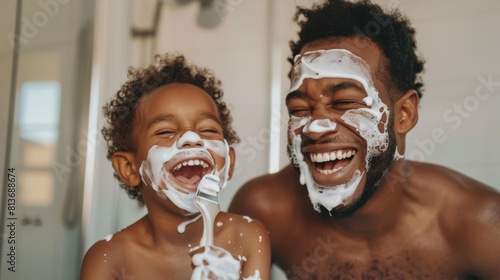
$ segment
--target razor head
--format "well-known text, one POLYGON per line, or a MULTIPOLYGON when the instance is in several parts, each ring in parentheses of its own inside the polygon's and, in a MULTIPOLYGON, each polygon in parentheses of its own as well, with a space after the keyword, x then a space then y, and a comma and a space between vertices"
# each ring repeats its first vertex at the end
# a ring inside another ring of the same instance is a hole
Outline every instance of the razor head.
POLYGON ((216 176, 211 174, 205 174, 198 185, 198 189, 197 194, 198 197, 202 197, 216 202, 218 201, 218 196, 217 198, 218 193, 220 190, 219 183, 220 179, 216 176))
POLYGON ((208 193, 198 191, 197 196, 198 197, 204 198, 210 200, 214 202, 218 202, 218 197, 213 195, 207 194, 208 193))

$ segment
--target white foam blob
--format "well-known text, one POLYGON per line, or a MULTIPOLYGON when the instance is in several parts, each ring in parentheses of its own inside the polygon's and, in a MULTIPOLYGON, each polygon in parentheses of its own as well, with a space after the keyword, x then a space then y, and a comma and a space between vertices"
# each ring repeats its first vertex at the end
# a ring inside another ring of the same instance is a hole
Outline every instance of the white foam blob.
POLYGON ((337 124, 328 119, 322 119, 320 120, 310 120, 304 127, 302 131, 306 134, 309 133, 323 133, 331 131, 335 131, 337 124))
POLYGON ((202 215, 200 214, 189 220, 182 222, 178 225, 177 230, 180 233, 184 233, 187 225, 193 223, 199 219, 202 215))
POLYGON ((108 242, 112 239, 113 235, 114 234, 110 234, 105 237, 105 241, 108 242))
POLYGON ((253 220, 248 216, 243 216, 243 219, 247 220, 248 223, 251 223, 253 220))
POLYGON ((255 272, 255 274, 251 276, 247 277, 243 277, 243 280, 261 280, 260 271, 257 269, 255 272))
POLYGON ((298 90, 301 85, 306 78, 318 79, 335 77, 336 78, 344 78, 356 80, 363 84, 364 89, 369 87, 369 83, 372 79, 369 65, 364 60, 345 49, 331 49, 327 50, 318 50, 307 52, 301 55, 297 55, 294 60, 294 64, 290 92, 298 90))
MULTIPOLYGON (((192 257, 192 262, 195 267, 191 276, 191 280, 200 280, 209 279, 208 276, 210 271, 214 273, 217 279, 240 279, 240 272, 241 266, 240 262, 234 259, 231 254, 222 248, 218 247, 216 251, 211 247, 203 247, 205 248, 204 252, 196 254, 192 257)), ((193 248, 194 251, 199 248, 193 248)))
POLYGON ((404 159, 405 157, 405 155, 404 154, 400 154, 397 146, 395 151, 394 158, 395 161, 400 159, 404 159))
POLYGON ((240 261, 246 262, 247 260, 248 259, 244 256, 239 255, 238 258, 240 261))

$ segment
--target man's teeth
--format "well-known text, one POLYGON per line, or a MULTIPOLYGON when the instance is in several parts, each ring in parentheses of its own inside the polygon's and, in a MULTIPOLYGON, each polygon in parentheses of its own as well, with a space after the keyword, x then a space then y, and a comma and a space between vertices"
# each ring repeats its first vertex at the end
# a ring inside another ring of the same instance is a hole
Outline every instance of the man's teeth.
POLYGON ((317 171, 322 174, 327 175, 333 174, 334 173, 338 171, 344 167, 337 167, 339 168, 335 168, 331 170, 323 170, 318 168, 317 171))
POLYGON ((196 159, 194 160, 188 160, 180 163, 172 170, 175 171, 176 171, 180 169, 181 167, 186 166, 196 166, 200 165, 204 168, 208 168, 210 166, 205 161, 196 159))
POLYGON ((336 160, 340 160, 354 156, 357 152, 354 150, 346 151, 342 151, 338 150, 340 151, 336 151, 328 153, 310 153, 310 158, 312 162, 316 162, 318 163, 336 160))

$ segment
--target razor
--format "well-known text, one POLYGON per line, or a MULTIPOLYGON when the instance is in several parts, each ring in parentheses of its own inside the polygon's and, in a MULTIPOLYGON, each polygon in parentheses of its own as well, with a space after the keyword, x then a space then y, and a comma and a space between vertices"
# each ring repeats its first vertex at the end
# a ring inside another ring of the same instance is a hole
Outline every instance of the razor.
POLYGON ((211 174, 205 174, 198 185, 198 190, 194 202, 195 206, 199 209, 203 219, 203 225, 204 225, 202 237, 200 241, 200 246, 210 246, 214 245, 214 227, 215 219, 217 215, 220 211, 220 206, 218 202, 219 183, 220 179, 216 176, 211 174))

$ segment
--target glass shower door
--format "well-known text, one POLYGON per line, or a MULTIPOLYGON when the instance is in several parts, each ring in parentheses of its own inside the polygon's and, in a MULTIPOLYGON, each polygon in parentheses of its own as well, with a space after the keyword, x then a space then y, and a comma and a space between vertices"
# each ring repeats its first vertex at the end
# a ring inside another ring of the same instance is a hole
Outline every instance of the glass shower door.
POLYGON ((93 1, 83 0, 44 0, 40 1, 18 0, 17 16, 17 33, 7 35, 11 40, 18 39, 18 49, 14 61, 10 94, 11 101, 9 122, 6 138, 6 159, 2 185, 6 187, 1 201, 3 230, 0 279, 77 279, 81 260, 81 211, 86 145, 86 131, 89 100, 93 1))

